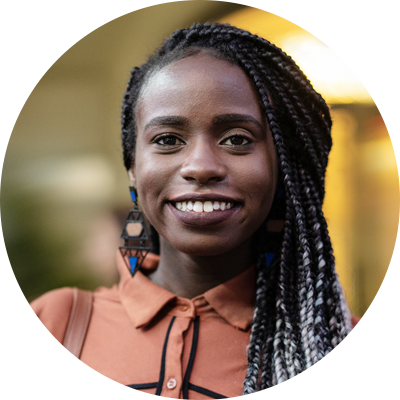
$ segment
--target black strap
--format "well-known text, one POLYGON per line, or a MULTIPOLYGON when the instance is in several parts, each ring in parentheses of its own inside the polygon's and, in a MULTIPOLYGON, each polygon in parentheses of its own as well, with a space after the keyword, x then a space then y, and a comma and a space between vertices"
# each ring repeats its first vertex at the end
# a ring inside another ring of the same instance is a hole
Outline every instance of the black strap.
POLYGON ((63 342, 64 347, 78 358, 80 357, 90 322, 93 304, 93 296, 92 292, 73 288, 73 302, 70 315, 63 342))
POLYGON ((170 333, 171 329, 176 317, 174 316, 171 321, 167 331, 166 337, 163 348, 161 364, 159 379, 159 380, 157 384, 156 395, 160 396, 161 394, 164 380, 165 370, 165 362, 167 346, 170 333))
POLYGON ((158 383, 159 382, 153 382, 153 383, 135 384, 127 385, 128 387, 139 390, 142 389, 149 389, 156 388, 158 383))
MULTIPOLYGON (((189 389, 215 399, 223 399, 228 397, 204 388, 190 383, 189 381, 195 358, 197 348, 199 332, 199 316, 195 316, 192 344, 187 368, 185 374, 182 386, 183 399, 189 399, 189 389)), ((150 383, 136 384, 126 385, 129 387, 135 389, 147 389, 156 388, 156 395, 159 396, 161 395, 165 374, 166 352, 171 329, 176 317, 174 316, 171 321, 169 326, 167 332, 163 347, 161 366, 160 370, 159 381, 150 383)))
MULTIPOLYGON (((227 398, 227 397, 212 391, 199 386, 194 385, 190 383, 189 384, 189 389, 196 392, 200 393, 215 399, 220 399, 227 398)), ((185 397, 183 398, 187 398, 189 397, 185 397)))
POLYGON ((196 316, 194 322, 194 327, 192 343, 190 355, 189 359, 188 364, 184 378, 182 387, 183 393, 183 398, 185 399, 189 399, 188 393, 189 387, 189 383, 190 375, 192 370, 196 352, 198 340, 199 330, 199 316, 196 316))

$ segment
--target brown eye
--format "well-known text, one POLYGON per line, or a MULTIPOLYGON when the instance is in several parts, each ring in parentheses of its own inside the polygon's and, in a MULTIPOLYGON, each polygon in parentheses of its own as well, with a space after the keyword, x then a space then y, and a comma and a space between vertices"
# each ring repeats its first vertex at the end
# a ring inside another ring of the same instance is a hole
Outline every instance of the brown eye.
POLYGON ((175 146, 179 144, 183 144, 183 142, 178 138, 174 136, 164 136, 154 141, 156 143, 162 146, 175 146))
POLYGON ((166 137, 160 140, 162 141, 164 145, 175 145, 176 143, 176 138, 174 137, 166 137))
POLYGON ((228 138, 223 142, 225 145, 232 146, 242 146, 247 144, 250 143, 250 140, 243 136, 235 135, 228 138))

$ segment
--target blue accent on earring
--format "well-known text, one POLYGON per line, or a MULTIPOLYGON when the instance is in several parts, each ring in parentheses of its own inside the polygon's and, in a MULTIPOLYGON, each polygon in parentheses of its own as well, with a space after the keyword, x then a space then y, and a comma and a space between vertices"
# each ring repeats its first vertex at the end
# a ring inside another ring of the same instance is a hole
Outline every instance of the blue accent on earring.
POLYGON ((271 253, 265 253, 265 262, 267 263, 267 267, 269 267, 269 263, 270 265, 273 258, 274 258, 275 254, 271 253))
POLYGON ((266 264, 268 268, 270 264, 275 255, 276 254, 270 253, 267 253, 265 254, 266 264))
POLYGON ((133 275, 135 271, 136 265, 137 267, 138 257, 129 257, 129 262, 131 270, 131 274, 133 275))
POLYGON ((137 201, 136 196, 134 190, 130 190, 131 198, 132 202, 136 202, 137 201))

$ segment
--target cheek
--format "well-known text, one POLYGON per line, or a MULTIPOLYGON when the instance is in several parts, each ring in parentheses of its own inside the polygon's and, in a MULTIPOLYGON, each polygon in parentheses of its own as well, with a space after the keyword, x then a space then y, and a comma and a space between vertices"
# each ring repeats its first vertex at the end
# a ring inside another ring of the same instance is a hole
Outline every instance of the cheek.
POLYGON ((140 207, 151 224, 154 226, 155 221, 160 220, 157 217, 157 211, 159 207, 157 201, 160 191, 160 180, 155 173, 155 171, 149 171, 147 170, 142 173, 137 181, 137 188, 140 207))
POLYGON ((142 151, 140 154, 138 150, 139 156, 136 158, 135 167, 136 186, 137 188, 140 205, 150 223, 154 226, 158 226, 163 219, 161 215, 163 211, 164 200, 166 200, 166 188, 171 182, 173 175, 171 171, 171 166, 168 161, 162 158, 162 160, 148 152, 142 151))
POLYGON ((162 174, 159 173, 159 169, 157 165, 151 159, 150 161, 143 152, 136 158, 135 167, 135 171, 136 183, 138 194, 139 199, 142 207, 145 211, 147 205, 156 199, 156 195, 160 190, 160 186, 163 180, 162 174))
POLYGON ((244 193, 251 203, 251 205, 259 210, 265 209, 265 208, 270 206, 275 193, 277 177, 275 159, 272 160, 265 157, 259 157, 248 163, 247 167, 243 166, 238 166, 236 173, 240 180, 240 185, 243 189, 244 193))

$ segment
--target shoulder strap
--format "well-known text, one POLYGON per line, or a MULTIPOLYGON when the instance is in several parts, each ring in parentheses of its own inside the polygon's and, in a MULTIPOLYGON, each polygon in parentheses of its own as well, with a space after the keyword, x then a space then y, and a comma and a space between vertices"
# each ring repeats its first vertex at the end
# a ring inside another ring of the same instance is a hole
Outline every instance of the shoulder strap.
POLYGON ((90 320, 92 309, 93 297, 92 292, 73 288, 73 303, 64 339, 63 344, 68 350, 78 358, 80 357, 81 352, 88 328, 90 320))

